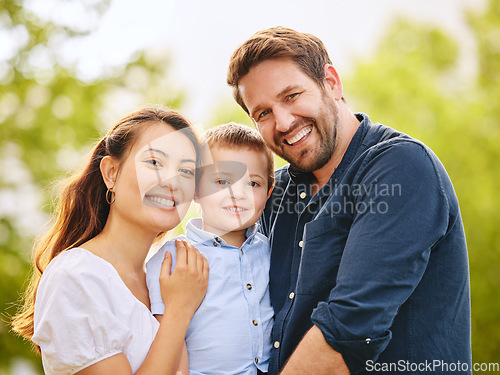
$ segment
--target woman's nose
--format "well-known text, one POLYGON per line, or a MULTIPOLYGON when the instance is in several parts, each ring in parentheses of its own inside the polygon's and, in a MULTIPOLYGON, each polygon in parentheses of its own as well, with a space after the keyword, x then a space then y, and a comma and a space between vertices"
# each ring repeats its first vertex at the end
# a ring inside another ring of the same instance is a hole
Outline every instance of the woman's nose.
POLYGON ((174 173, 169 173, 162 177, 160 184, 160 186, 169 188, 171 191, 178 189, 180 182, 180 177, 178 173, 176 172, 172 172, 174 173))

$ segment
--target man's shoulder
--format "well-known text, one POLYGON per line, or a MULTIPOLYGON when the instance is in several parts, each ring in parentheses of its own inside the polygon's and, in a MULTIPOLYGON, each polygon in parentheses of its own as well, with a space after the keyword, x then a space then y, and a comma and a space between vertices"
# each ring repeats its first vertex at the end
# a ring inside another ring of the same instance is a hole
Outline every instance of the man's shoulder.
POLYGON ((288 164, 284 166, 279 168, 274 171, 275 177, 275 185, 279 185, 284 183, 288 183, 290 179, 289 167, 290 165, 288 164))

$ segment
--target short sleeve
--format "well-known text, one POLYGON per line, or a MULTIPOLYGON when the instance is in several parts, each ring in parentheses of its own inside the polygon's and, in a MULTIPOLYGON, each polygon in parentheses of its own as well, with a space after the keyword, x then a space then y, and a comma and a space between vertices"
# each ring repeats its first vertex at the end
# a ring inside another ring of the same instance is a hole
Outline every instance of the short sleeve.
MULTIPOLYGON (((161 295, 159 280, 162 264, 166 252, 169 251, 172 255, 172 270, 174 269, 176 258, 176 251, 175 240, 172 240, 165 243, 151 259, 146 263, 146 280, 149 293, 152 314, 156 315, 159 314, 164 314, 165 307, 161 295)), ((183 239, 180 236, 179 239, 183 239)))
POLYGON ((111 274, 114 270, 111 265, 90 259, 90 254, 80 254, 73 249, 68 251, 75 254, 62 254, 55 258, 43 274, 37 293, 35 305, 33 342, 40 347, 46 373, 59 374, 72 374, 113 355, 120 353, 132 338, 132 333, 125 323, 117 319, 116 312, 123 307, 121 298, 117 294, 116 275, 111 274))

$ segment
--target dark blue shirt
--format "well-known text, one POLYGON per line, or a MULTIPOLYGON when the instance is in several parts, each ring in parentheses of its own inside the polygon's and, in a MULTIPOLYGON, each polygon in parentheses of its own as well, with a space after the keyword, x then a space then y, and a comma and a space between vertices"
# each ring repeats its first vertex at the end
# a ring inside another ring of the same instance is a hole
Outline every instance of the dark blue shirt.
POLYGON ((277 374, 307 331, 314 325, 319 327, 329 345, 340 353, 352 373, 396 373, 419 374, 427 372, 471 374, 470 301, 467 247, 457 198, 447 172, 435 154, 421 142, 380 124, 372 124, 366 114, 357 114, 360 124, 342 160, 326 185, 311 198, 311 174, 296 173, 286 166, 276 171, 276 185, 261 219, 263 231, 271 240, 270 297, 277 317, 273 329, 273 346, 269 368, 270 374, 277 374))

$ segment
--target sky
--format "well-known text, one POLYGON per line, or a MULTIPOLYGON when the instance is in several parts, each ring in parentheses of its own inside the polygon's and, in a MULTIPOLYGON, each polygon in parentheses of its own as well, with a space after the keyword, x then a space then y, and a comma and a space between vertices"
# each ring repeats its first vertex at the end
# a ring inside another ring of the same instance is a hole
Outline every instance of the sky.
MULTIPOLYGON (((41 15, 60 23, 85 28, 91 27, 95 29, 93 33, 63 51, 66 59, 77 64, 81 76, 90 79, 102 73, 106 68, 122 64, 129 59, 136 51, 147 48, 167 49, 172 57, 172 66, 169 72, 187 93, 187 102, 183 112, 195 123, 201 124, 213 114, 214 108, 231 99, 231 91, 226 84, 226 72, 230 56, 237 47, 258 30, 279 25, 316 35, 324 42, 337 69, 341 75, 348 73, 354 61, 370 55, 392 20, 401 16, 442 27, 461 41, 463 48, 463 57, 472 56, 467 52, 474 48, 463 17, 463 9, 476 8, 481 9, 485 4, 485 0, 307 0, 256 0, 244 2, 231 0, 140 0, 111 0, 111 4, 102 18, 95 17, 79 4, 92 4, 98 0, 85 0, 81 2, 54 0, 27 0, 26 5, 41 15)), ((473 69, 473 62, 465 59, 465 65, 473 69)))

